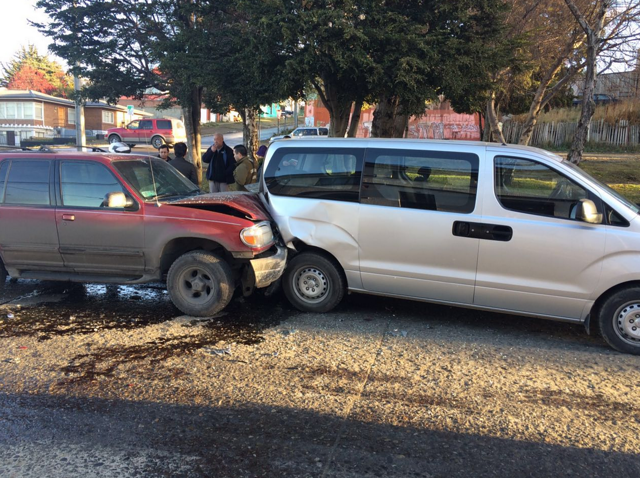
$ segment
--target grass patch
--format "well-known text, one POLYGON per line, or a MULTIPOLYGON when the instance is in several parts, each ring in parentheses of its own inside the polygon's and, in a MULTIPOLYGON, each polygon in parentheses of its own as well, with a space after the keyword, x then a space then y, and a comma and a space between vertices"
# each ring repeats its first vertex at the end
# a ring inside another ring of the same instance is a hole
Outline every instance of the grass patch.
POLYGON ((596 160, 585 160, 580 163, 580 167, 595 178, 606 184, 630 200, 635 203, 640 203, 640 158, 636 157, 631 157, 628 159, 596 160))

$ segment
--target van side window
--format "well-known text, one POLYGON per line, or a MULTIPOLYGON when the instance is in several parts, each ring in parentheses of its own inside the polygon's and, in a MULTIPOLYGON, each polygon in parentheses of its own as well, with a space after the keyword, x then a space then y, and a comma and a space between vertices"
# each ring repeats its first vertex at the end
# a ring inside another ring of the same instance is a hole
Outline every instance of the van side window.
POLYGON ((534 160, 497 156, 494 161, 495 194, 500 204, 506 209, 523 213, 567 219, 575 219, 575 215, 580 199, 592 199, 597 205, 601 203, 586 190, 570 179, 558 172, 534 160))
POLYGON ((361 197, 361 203, 405 208, 464 213, 470 213, 475 209, 479 158, 474 154, 431 151, 367 149, 361 197))
POLYGON ((264 175, 267 188, 270 193, 276 195, 323 199, 342 201, 357 202, 359 198, 359 190, 364 150, 355 148, 281 148, 275 152, 268 164, 264 175))
POLYGON ((47 160, 12 160, 6 181, 4 200, 4 204, 43 205, 48 206, 51 204, 50 193, 50 166, 51 162, 47 160))
POLYGON ((125 192, 115 176, 104 166, 100 164, 88 161, 62 161, 60 168, 60 180, 62 199, 63 205, 69 207, 81 207, 98 208, 102 206, 106 195, 113 192, 125 192))

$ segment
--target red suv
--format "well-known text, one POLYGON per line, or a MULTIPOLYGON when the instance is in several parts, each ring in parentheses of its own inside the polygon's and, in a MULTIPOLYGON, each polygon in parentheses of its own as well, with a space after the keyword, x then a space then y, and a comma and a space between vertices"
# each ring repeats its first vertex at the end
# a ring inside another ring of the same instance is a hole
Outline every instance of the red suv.
POLYGON ((276 243, 269 216, 256 197, 248 193, 209 194, 201 195, 199 189, 164 161, 149 156, 50 152, 0 152, 0 288, 4 284, 6 276, 47 280, 133 284, 165 279, 171 299, 183 313, 196 316, 210 316, 226 306, 238 284, 246 295, 256 288, 267 287, 281 276, 285 266, 286 248, 276 243))
POLYGON ((107 131, 107 138, 110 143, 121 142, 136 144, 150 144, 157 149, 163 144, 173 144, 179 142, 186 142, 186 131, 183 124, 180 120, 169 118, 159 118, 155 119, 144 119, 132 121, 123 128, 112 128, 107 131))

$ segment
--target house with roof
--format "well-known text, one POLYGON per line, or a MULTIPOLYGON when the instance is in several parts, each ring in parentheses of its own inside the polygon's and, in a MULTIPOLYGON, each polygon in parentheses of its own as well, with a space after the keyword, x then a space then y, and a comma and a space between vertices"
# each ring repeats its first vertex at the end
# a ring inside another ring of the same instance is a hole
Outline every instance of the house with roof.
MULTIPOLYGON (((36 138, 75 137, 76 133, 75 116, 75 105, 74 101, 49 95, 31 90, 13 90, 5 88, 0 88, 0 144, 19 146, 21 140, 36 138)), ((138 110, 134 110, 133 118, 128 116, 126 107, 99 102, 87 102, 85 106, 85 129, 87 139, 95 138, 106 133, 107 129, 118 126, 128 120, 151 116, 151 114, 138 110)))

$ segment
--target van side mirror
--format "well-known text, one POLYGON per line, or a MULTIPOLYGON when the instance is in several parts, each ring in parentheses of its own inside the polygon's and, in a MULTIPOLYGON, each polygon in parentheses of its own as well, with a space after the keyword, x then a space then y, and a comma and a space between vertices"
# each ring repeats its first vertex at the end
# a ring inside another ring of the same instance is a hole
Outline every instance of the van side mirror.
POLYGON ((592 200, 586 199, 581 199, 577 205, 575 217, 579 220, 589 223, 594 224, 598 224, 602 223, 603 218, 603 214, 598 212, 595 204, 592 200))
POLYGON ((120 192, 111 192, 106 195, 104 203, 106 207, 111 208, 120 209, 129 208, 133 206, 133 200, 129 197, 127 197, 124 193, 120 192))

